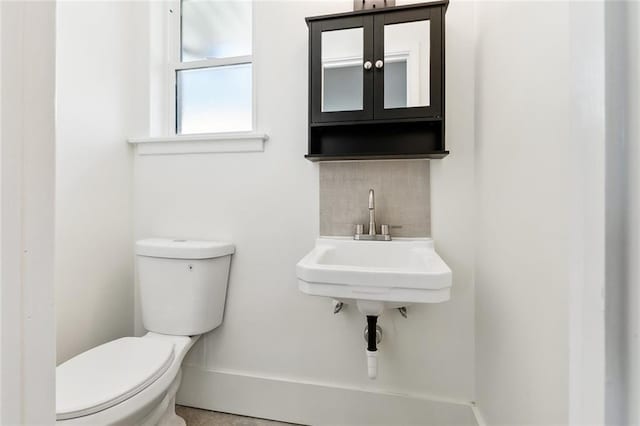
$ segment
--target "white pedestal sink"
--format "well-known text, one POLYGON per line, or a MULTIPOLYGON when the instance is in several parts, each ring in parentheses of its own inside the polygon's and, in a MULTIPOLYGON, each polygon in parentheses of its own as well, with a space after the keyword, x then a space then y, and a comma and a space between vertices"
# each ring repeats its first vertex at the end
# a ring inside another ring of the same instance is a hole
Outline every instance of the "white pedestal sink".
POLYGON ((380 315, 384 309, 401 307, 416 303, 437 303, 449 300, 452 281, 452 274, 450 269, 434 250, 433 241, 427 238, 421 239, 416 238, 396 239, 392 241, 356 241, 347 237, 326 238, 322 237, 317 240, 314 248, 297 264, 296 269, 300 291, 310 295, 325 296, 347 303, 355 303, 360 311, 366 315, 380 315))
POLYGON ((366 355, 369 379, 377 378, 377 363, 376 324, 377 318, 385 309, 401 307, 416 303, 437 303, 449 300, 452 281, 451 270, 435 251, 432 239, 395 239, 391 241, 356 241, 349 237, 318 238, 315 246, 296 266, 299 289, 305 294, 329 297, 348 304, 355 303, 360 311, 367 316, 367 344, 366 355))

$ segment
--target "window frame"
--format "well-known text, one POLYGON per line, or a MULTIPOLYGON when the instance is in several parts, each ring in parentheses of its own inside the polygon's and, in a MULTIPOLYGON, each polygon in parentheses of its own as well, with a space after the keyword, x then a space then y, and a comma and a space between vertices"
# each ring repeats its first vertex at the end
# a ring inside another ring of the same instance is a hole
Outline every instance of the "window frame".
POLYGON ((216 58, 186 62, 182 62, 181 57, 182 17, 182 0, 171 0, 167 8, 167 50, 166 55, 168 64, 167 69, 167 106, 166 131, 168 135, 175 136, 213 135, 236 134, 247 134, 254 133, 257 125, 256 106, 256 67, 253 58, 253 54, 255 43, 255 0, 236 0, 249 2, 251 6, 251 55, 222 58, 216 58), (251 63, 251 128, 247 130, 235 130, 224 132, 211 132, 196 134, 178 133, 178 98, 177 75, 178 71, 209 68, 232 65, 245 65, 251 63))

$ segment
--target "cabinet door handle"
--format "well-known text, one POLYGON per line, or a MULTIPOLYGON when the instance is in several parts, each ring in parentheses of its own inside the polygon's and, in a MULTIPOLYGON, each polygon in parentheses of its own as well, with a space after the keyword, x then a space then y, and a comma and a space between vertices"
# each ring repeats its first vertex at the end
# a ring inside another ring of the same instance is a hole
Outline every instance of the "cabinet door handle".
POLYGON ((368 61, 364 62, 363 66, 365 70, 370 70, 372 68, 372 64, 371 61, 368 61))
POLYGON ((379 69, 383 68, 384 62, 382 60, 378 60, 375 62, 375 66, 378 70, 379 69))

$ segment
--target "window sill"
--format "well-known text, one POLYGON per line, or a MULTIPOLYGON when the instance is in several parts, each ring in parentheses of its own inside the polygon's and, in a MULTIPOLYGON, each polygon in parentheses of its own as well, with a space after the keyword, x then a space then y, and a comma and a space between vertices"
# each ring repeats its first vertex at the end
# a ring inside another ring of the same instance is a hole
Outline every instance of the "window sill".
POLYGON ((226 153, 264 152, 264 144, 269 138, 265 133, 245 132, 239 132, 237 133, 203 134, 199 135, 179 135, 164 137, 128 138, 128 143, 136 146, 138 155, 164 155, 187 154, 226 153))

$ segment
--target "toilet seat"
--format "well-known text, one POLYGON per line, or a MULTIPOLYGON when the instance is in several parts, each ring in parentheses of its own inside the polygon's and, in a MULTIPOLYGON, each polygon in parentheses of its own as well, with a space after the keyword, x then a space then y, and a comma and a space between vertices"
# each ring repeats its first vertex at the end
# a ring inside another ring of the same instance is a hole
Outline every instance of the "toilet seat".
POLYGON ((171 341, 161 339, 127 337, 115 340, 94 348, 67 361, 56 368, 56 420, 65 420, 90 415, 121 403, 137 394, 152 384, 166 372, 175 358, 174 345, 171 341))

